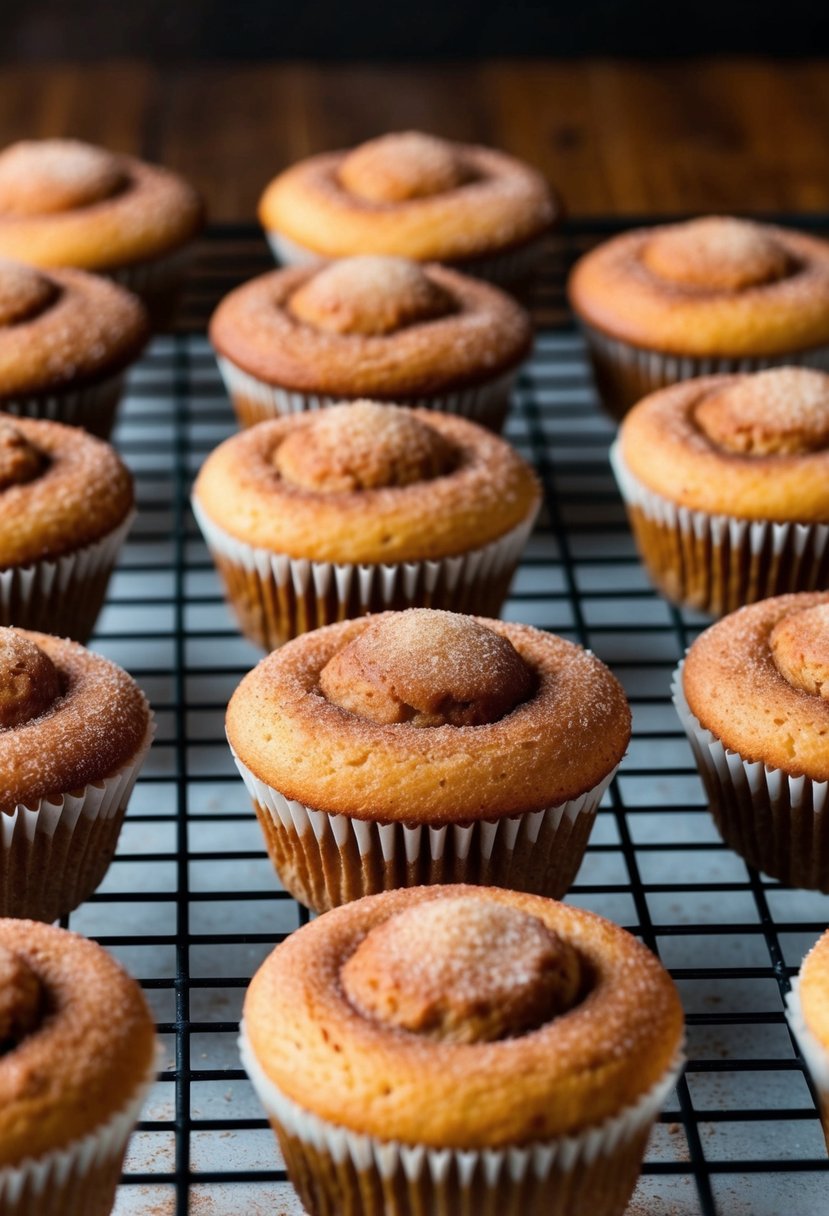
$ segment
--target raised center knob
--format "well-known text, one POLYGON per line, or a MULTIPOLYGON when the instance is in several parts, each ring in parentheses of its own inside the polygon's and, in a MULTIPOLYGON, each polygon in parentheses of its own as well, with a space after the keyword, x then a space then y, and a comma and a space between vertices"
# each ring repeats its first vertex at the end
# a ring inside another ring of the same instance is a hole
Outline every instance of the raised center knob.
POLYGON ((647 267, 662 279, 685 286, 711 290, 736 291, 773 282, 786 276, 791 268, 789 255, 774 237, 756 223, 725 217, 707 217, 664 228, 651 237, 644 248, 643 259, 647 267))
POLYGON ((437 899, 411 907, 371 930, 342 970, 342 982, 349 1000, 362 1012, 386 1025, 444 1042, 465 1043, 490 1042, 527 1033, 573 1008, 578 1003, 583 976, 579 954, 540 920, 500 902, 471 894, 437 899))
POLYGON ((9 326, 29 320, 41 313, 54 301, 58 294, 58 287, 54 282, 31 267, 6 258, 0 258, 0 326, 9 326))
POLYGON ((23 484, 33 480, 40 475, 47 463, 47 457, 26 438, 24 434, 11 423, 0 422, 0 491, 15 485, 23 484))
POLYGON ((386 135, 367 142, 350 152, 343 160, 339 173, 341 182, 350 193, 371 202, 394 203, 437 195, 456 188, 470 180, 471 174, 457 150, 451 143, 433 136, 413 131, 386 135))
POLYGON ((437 319, 453 311, 454 303, 450 294, 429 278, 418 264, 401 257, 364 255, 340 260, 318 272, 291 297, 288 307, 294 315, 312 327, 339 334, 377 336, 395 332, 413 324, 437 319))
POLYGON ((409 723, 417 727, 474 726, 498 721, 530 696, 535 686, 535 676, 508 639, 464 615, 429 609, 411 609, 378 618, 331 659, 321 673, 320 686, 328 700, 359 716, 382 724, 409 723))
POLYGON ((705 397, 695 410, 696 423, 712 441, 725 450, 748 455, 784 455, 803 454, 825 448, 829 443, 829 376, 821 372, 798 368, 780 368, 741 377, 705 397))
POLYGON ((404 486, 438 477, 452 470, 456 458, 455 449, 436 431, 404 408, 367 401, 359 401, 315 412, 305 425, 292 432, 277 449, 274 460, 279 473, 291 485, 323 493, 336 493, 404 486))
POLYGON ((45 652, 15 628, 0 628, 0 729, 14 728, 38 717, 48 709, 61 695, 60 681, 57 669, 45 652))
POLYGON ((40 1020, 43 997, 42 985, 36 974, 22 957, 4 946, 0 946, 0 1053, 10 1050, 35 1029, 40 1020))
POLYGON ((126 176, 116 157, 107 151, 79 141, 66 139, 49 139, 37 141, 23 141, 13 144, 0 154, 0 213, 12 216, 30 216, 63 212, 91 205, 109 198, 126 184, 126 176))
POLYGON ((820 604, 809 608, 793 612, 782 618, 772 630, 769 641, 775 665, 782 676, 791 686, 829 701, 829 604, 820 604))

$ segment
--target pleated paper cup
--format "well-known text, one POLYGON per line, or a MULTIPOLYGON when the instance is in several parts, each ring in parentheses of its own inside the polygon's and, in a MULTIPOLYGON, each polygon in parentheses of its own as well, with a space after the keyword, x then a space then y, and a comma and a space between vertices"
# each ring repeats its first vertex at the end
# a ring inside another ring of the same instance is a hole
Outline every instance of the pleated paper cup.
POLYGON ((157 1071, 155 1060, 151 1072, 124 1108, 91 1133, 66 1147, 25 1161, 16 1167, 0 1167, 0 1213, 4 1216, 108 1216, 113 1207, 129 1138, 136 1124, 157 1071))
POLYGON ((596 787, 561 805, 511 817, 435 827, 427 823, 367 821, 313 809, 288 799, 255 776, 233 751, 235 762, 253 803, 272 862, 284 887, 298 900, 318 913, 380 891, 425 885, 459 883, 504 887, 559 899, 567 892, 581 865, 600 802, 616 771, 610 772, 596 787))
POLYGON ((127 806, 141 767, 152 744, 155 728, 152 716, 137 755, 111 776, 75 791, 42 799, 30 807, 20 804, 10 813, 0 813, 0 917, 26 918, 50 923, 70 913, 93 893, 105 876, 115 851, 127 806))
POLYGON ((706 729, 693 713, 684 694, 681 663, 673 675, 672 692, 675 706, 690 743, 716 825, 725 843, 754 868, 795 887, 829 892, 829 783, 813 781, 803 775, 793 776, 757 761, 750 761, 725 746, 714 733, 706 729))
POLYGON ((169 328, 174 320, 194 258, 194 246, 189 244, 167 254, 145 261, 104 271, 105 276, 128 289, 141 298, 149 313, 152 326, 155 331, 169 328))
MULTIPOLYGON (((340 404, 346 399, 339 395, 314 394, 292 391, 256 378, 225 357, 217 354, 217 362, 224 384, 233 403, 237 419, 241 427, 250 427, 262 421, 325 408, 340 404)), ((511 394, 518 372, 516 368, 487 383, 431 397, 397 397, 394 404, 414 408, 431 409, 468 418, 500 434, 509 408, 511 394)))
POLYGON ((123 392, 125 373, 121 372, 100 382, 79 389, 59 390, 49 393, 0 399, 0 412, 19 417, 48 420, 80 427, 92 434, 108 440, 113 427, 117 409, 123 392))
POLYGON ((601 402, 608 413, 620 421, 636 403, 648 394, 676 383, 704 376, 752 373, 778 367, 797 366, 829 371, 829 345, 775 356, 709 357, 683 356, 637 347, 604 334, 582 320, 581 325, 601 402))
POLYGON ((636 1102, 602 1124, 578 1134, 536 1144, 495 1149, 439 1149, 379 1140, 328 1122, 295 1104, 268 1078, 256 1059, 243 1022, 239 1041, 242 1061, 278 1139, 290 1178, 310 1216, 341 1216, 346 1210, 354 1216, 425 1216, 432 1213, 452 1216, 621 1216, 634 1189, 652 1126, 682 1072, 683 1060, 681 1053, 657 1084, 636 1102))
POLYGON ((497 617, 535 519, 537 507, 527 519, 495 542, 460 555, 436 560, 390 564, 346 564, 298 559, 246 544, 224 531, 203 511, 195 497, 191 500, 194 514, 224 584, 226 596, 245 636, 269 652, 302 633, 333 623, 380 611, 425 607, 497 617))
POLYGON ((818 1100, 822 1126, 829 1152, 829 1052, 810 1031, 804 1019, 799 989, 800 979, 796 977, 786 998, 786 1013, 789 1025, 810 1074, 818 1100))
POLYGON ((121 547, 136 515, 132 512, 115 529, 97 541, 53 560, 44 560, 25 566, 13 566, 0 570, 0 625, 18 627, 68 637, 83 643, 87 641, 92 632, 106 595, 107 587, 121 547))
POLYGON ((748 604, 777 595, 822 589, 829 586, 829 527, 825 524, 748 520, 681 507, 647 488, 632 474, 623 459, 618 441, 610 450, 610 462, 625 504, 639 552, 652 580, 667 600, 720 617, 748 604))

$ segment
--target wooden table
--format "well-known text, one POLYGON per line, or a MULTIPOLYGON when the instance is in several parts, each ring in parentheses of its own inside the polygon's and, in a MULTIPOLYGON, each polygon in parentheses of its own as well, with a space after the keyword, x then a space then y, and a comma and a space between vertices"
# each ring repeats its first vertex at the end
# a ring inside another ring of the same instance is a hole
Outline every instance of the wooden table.
POLYGON ((738 211, 829 211, 829 62, 705 59, 679 62, 557 61, 501 61, 453 65, 197 65, 160 68, 132 61, 6 69, 0 76, 0 142, 28 136, 72 135, 165 162, 190 177, 207 196, 214 220, 250 220, 262 186, 276 170, 313 151, 348 145, 385 130, 416 127, 458 138, 493 143, 534 162, 559 186, 573 215, 738 211))

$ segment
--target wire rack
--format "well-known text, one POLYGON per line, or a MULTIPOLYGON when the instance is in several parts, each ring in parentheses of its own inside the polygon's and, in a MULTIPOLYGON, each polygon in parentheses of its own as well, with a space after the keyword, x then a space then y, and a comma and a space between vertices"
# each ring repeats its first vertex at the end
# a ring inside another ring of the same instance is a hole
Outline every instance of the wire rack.
MULTIPOLYGON (((634 738, 620 775, 607 795, 570 900, 622 923, 659 953, 679 984, 687 1013, 690 1063, 652 1138, 630 1216, 818 1216, 829 1211, 828 1164, 814 1102, 784 1020, 782 998, 803 954, 829 922, 829 899, 762 879, 721 843, 707 813, 690 752, 669 701, 669 673, 705 620, 670 608, 652 591, 637 558, 606 460, 613 427, 596 406, 581 342, 564 308, 563 273, 573 256, 611 228, 570 226, 552 257, 535 306, 542 326, 534 357, 522 375, 506 434, 543 478, 546 505, 506 607, 506 616, 555 631, 592 648, 621 678, 634 709, 634 738)), ((140 977, 157 1018, 167 1058, 131 1148, 116 1208, 117 1216, 292 1216, 301 1210, 284 1175, 276 1144, 237 1060, 236 1029, 247 980, 274 945, 306 918, 279 885, 224 739, 223 717, 228 695, 261 654, 238 636, 188 508, 189 485, 205 454, 235 428, 204 333, 209 309, 228 288, 270 265, 263 241, 249 228, 214 230, 205 243, 179 333, 157 340, 132 376, 115 441, 135 473, 140 515, 122 557, 93 645, 136 675, 155 707, 160 731, 129 810, 115 863, 99 892, 70 919, 72 927, 98 939, 140 977)))

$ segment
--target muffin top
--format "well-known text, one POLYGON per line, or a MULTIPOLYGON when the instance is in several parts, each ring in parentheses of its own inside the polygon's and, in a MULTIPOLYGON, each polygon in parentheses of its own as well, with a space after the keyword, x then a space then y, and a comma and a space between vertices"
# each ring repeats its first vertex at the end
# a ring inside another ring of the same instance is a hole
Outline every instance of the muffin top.
POLYGON ((152 1075, 156 1046, 154 1025, 139 985, 97 944, 60 928, 24 920, 2 919, 0 923, 0 1167, 15 1167, 25 1161, 65 1147, 98 1129, 135 1100, 152 1075))
POLYGON ((683 670, 683 687, 689 706, 702 725, 730 749, 749 761, 759 761, 792 776, 804 775, 814 781, 829 781, 829 591, 778 596, 740 609, 709 628, 690 647, 683 670))
POLYGON ((623 691, 609 670, 592 654, 556 636, 526 626, 428 609, 410 609, 347 621, 302 635, 267 657, 245 677, 229 702, 226 733, 237 756, 260 780, 307 807, 372 821, 446 824, 519 815, 557 806, 594 788, 609 775, 624 755, 630 736, 630 714, 623 691))
POLYGON ((151 716, 147 701, 134 679, 119 667, 75 642, 39 633, 6 627, 0 629, 0 813, 11 814, 21 803, 34 808, 43 797, 55 798, 114 775, 135 757, 148 738, 151 716))
POLYGON ((747 519, 812 522, 829 521, 829 374, 807 369, 781 368, 751 374, 698 378, 655 392, 637 404, 620 425, 620 452, 626 469, 646 487, 681 507, 747 519))
POLYGON ((683 1031, 682 1009, 674 985, 656 958, 625 931, 598 916, 540 897, 498 889, 449 885, 398 890, 364 898, 329 912, 295 933, 273 952, 253 978, 244 1005, 243 1039, 258 1066, 279 1091, 302 1108, 358 1134, 435 1148, 476 1149, 525 1145, 583 1131, 633 1105, 661 1080, 680 1055, 683 1031))
POLYGON ((0 414, 0 569, 29 564, 46 559, 54 559, 100 540, 124 522, 134 506, 132 476, 111 446, 78 428, 54 422, 0 414))
POLYGON ((540 497, 537 480, 529 465, 504 441, 468 420, 429 410, 412 410, 366 400, 263 422, 228 439, 207 457, 193 490, 197 506, 226 533, 246 543, 295 558, 343 563, 417 561, 446 557, 483 546, 503 536, 535 514, 540 497))
POLYGON ((102 278, 74 270, 59 270, 48 273, 0 256, 0 397, 34 393, 84 385, 117 373, 137 358, 149 336, 149 325, 144 307, 132 293, 102 278))
POLYGON ((367 255, 344 259, 323 268, 300 268, 272 272, 243 285, 223 300, 212 318, 209 337, 218 352, 257 378, 299 391, 390 400, 459 388, 486 381, 519 364, 529 353, 533 332, 528 314, 507 295, 491 286, 435 265, 423 265, 400 257, 367 255))
POLYGON ((550 188, 538 171, 502 152, 410 131, 381 136, 351 150, 314 156, 284 171, 269 184, 259 203, 259 218, 266 230, 277 232, 324 257, 340 257, 356 254, 393 254, 425 261, 458 261, 518 246, 548 231, 560 210, 550 188))
POLYGON ((829 930, 827 930, 807 955, 800 969, 798 990, 803 1018, 808 1030, 825 1050, 829 1050, 829 930))
POLYGON ((203 205, 192 187, 177 175, 165 169, 73 139, 48 139, 17 142, 0 152, 0 253, 43 267, 72 266, 88 270, 110 270, 166 255, 188 242, 203 226, 203 205))
POLYGON ((580 259, 571 274, 568 289, 572 307, 591 326, 635 346, 687 356, 770 356, 796 352, 829 343, 829 243, 815 237, 770 225, 725 217, 706 217, 682 223, 631 231, 606 241, 580 259))

